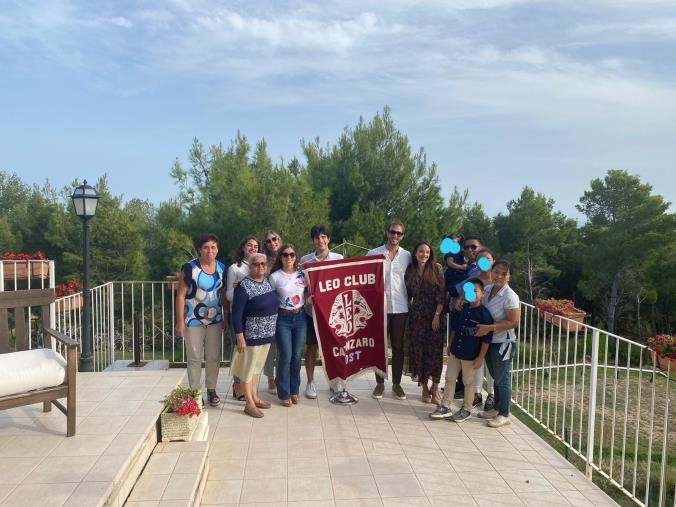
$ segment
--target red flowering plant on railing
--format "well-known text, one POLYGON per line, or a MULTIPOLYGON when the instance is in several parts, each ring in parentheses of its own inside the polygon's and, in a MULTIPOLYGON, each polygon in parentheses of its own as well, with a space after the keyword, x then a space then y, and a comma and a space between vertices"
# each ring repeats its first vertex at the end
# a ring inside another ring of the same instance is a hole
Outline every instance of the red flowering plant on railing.
POLYGON ((565 317, 576 316, 581 314, 585 314, 584 310, 576 308, 574 303, 572 300, 564 299, 555 299, 536 299, 534 303, 535 307, 542 312, 546 312, 555 315, 560 315, 565 317))
POLYGON ((55 287, 55 297, 60 298, 74 294, 80 292, 82 289, 80 283, 76 280, 71 280, 64 284, 57 284, 55 287))
POLYGON ((676 336, 665 334, 658 334, 658 335, 648 338, 647 342, 648 346, 660 356, 672 359, 676 359, 676 336))
POLYGON ((170 394, 164 398, 162 402, 169 412, 173 412, 180 416, 184 416, 185 415, 189 417, 198 416, 201 414, 201 391, 198 389, 191 389, 180 386, 172 390, 170 394))
POLYGON ((6 252, 2 254, 1 259, 4 260, 14 261, 15 260, 21 261, 34 260, 47 260, 47 259, 44 253, 40 251, 38 251, 32 254, 20 253, 6 252))

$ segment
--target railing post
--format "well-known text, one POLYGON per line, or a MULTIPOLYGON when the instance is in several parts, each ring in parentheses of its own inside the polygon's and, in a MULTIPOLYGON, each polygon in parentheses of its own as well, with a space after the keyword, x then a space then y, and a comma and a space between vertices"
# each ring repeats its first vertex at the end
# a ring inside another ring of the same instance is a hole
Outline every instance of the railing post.
POLYGON ((109 319, 109 332, 110 354, 110 365, 114 364, 115 360, 114 341, 114 331, 115 333, 114 324, 114 283, 109 281, 108 291, 109 299, 108 297, 109 313, 108 311, 109 319))
POLYGON ((592 467, 594 455, 596 401, 596 397, 598 370, 599 329, 594 329, 592 339, 592 350, 591 367, 589 387, 590 391, 589 397, 588 414, 587 447, 586 475, 591 481, 593 469, 592 467))

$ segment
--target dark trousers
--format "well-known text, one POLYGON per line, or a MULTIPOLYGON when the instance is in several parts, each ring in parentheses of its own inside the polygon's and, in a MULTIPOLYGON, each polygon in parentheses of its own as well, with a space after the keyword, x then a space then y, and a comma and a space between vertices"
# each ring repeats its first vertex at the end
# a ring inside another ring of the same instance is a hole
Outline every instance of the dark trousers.
MULTIPOLYGON (((402 375, 404 360, 404 340, 405 330, 408 313, 388 314, 387 317, 387 326, 389 333, 391 349, 392 349, 392 384, 400 384, 402 375)), ((376 380, 379 384, 384 383, 384 379, 376 373, 376 380)))

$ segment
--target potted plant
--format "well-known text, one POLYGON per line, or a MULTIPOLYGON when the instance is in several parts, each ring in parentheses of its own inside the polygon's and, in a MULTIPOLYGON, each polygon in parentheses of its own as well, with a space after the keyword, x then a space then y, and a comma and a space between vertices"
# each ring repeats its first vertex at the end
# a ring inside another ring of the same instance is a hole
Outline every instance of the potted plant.
POLYGON ((31 254, 7 252, 2 254, 3 272, 5 279, 18 279, 37 278, 46 279, 49 275, 49 262, 41 251, 31 254))
POLYGON ((564 299, 551 299, 535 299, 535 306, 540 312, 544 314, 546 320, 565 331, 571 332, 575 332, 582 329, 582 325, 586 316, 586 312, 577 308, 572 300, 564 299))
POLYGON ((200 389, 190 389, 182 386, 178 386, 171 391, 171 393, 162 400, 165 408, 161 415, 161 433, 163 442, 177 440, 189 440, 197 427, 202 413, 202 397, 200 389))
POLYGON ((658 334, 658 335, 648 338, 647 343, 652 352, 653 360, 661 370, 666 370, 670 369, 673 373, 674 365, 668 365, 672 360, 676 360, 676 336, 665 334, 658 334))
POLYGON ((57 284, 55 287, 55 296, 57 300, 62 299, 56 302, 56 307, 58 312, 67 312, 82 307, 83 302, 82 293, 81 295, 82 288, 77 280, 71 280, 64 284, 57 284), (73 297, 68 297, 68 296, 76 295, 73 297))

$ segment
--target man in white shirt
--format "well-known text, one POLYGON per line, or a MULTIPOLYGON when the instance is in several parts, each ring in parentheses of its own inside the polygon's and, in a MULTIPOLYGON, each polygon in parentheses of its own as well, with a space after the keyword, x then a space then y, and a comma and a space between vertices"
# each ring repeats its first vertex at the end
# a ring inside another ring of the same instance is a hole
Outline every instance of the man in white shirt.
MULTIPOLYGON (((406 395, 400 384, 402 375, 404 359, 404 335, 408 312, 408 297, 404 278, 407 267, 411 264, 411 254, 398 245, 403 238, 405 229, 404 224, 398 221, 392 221, 387 230, 387 242, 383 245, 369 251, 367 255, 380 255, 385 257, 384 267, 387 314, 387 324, 392 352, 392 391, 395 398, 401 400, 406 399, 406 395)), ((384 379, 376 374, 377 385, 373 391, 372 398, 379 399, 383 397, 384 389, 384 379)))
MULTIPOLYGON (((317 395, 316 387, 314 383, 314 371, 318 350, 318 342, 314 326, 314 322, 312 316, 312 307, 310 303, 306 303, 305 308, 307 324, 305 364, 307 379, 307 384, 305 392, 305 396, 311 399, 315 399, 317 395)), ((316 250, 304 256, 300 259, 300 263, 303 268, 306 264, 330 260, 344 259, 342 255, 337 253, 331 252, 329 248, 331 237, 329 228, 325 225, 321 224, 316 224, 311 229, 310 235, 316 250)))

